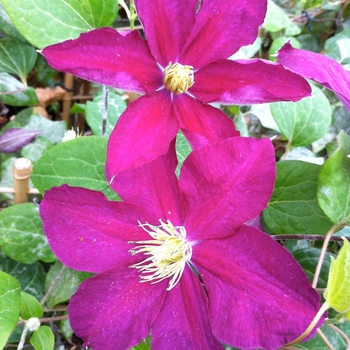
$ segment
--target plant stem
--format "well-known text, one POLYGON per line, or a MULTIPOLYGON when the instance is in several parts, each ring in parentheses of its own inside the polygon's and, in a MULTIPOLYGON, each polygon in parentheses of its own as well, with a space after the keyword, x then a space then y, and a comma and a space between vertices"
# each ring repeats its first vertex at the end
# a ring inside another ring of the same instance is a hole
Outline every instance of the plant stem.
POLYGON ((53 281, 48 290, 40 302, 40 304, 42 307, 45 303, 48 297, 51 293, 59 281, 61 277, 62 277, 64 272, 67 268, 65 265, 62 265, 62 267, 60 271, 56 277, 54 281, 53 281))
POLYGON ((288 155, 291 149, 291 141, 288 141, 288 142, 285 149, 285 153, 283 157, 284 160, 287 160, 288 155))
POLYGON ((329 307, 327 300, 321 307, 318 311, 314 318, 306 330, 297 338, 295 340, 291 342, 286 344, 286 346, 289 346, 294 345, 298 343, 304 339, 306 337, 307 337, 317 324, 325 312, 329 307))
POLYGON ((23 329, 19 344, 18 345, 17 350, 22 350, 24 345, 26 336, 28 331, 27 325, 25 323, 24 329, 23 329))
POLYGON ((318 334, 330 350, 336 350, 332 345, 324 334, 319 328, 317 331, 318 334))
POLYGON ((106 133, 106 127, 108 115, 108 87, 105 85, 103 85, 103 106, 102 125, 102 134, 101 132, 102 137, 104 137, 106 133))
MULTIPOLYGON (((300 240, 305 239, 315 241, 324 241, 325 237, 324 235, 315 235, 309 234, 311 235, 293 234, 282 234, 278 235, 271 235, 271 237, 275 240, 300 240)), ((341 237, 335 236, 330 238, 330 241, 343 242, 343 238, 341 237)), ((345 237, 346 239, 350 241, 350 237, 345 237)))
POLYGON ((350 340, 348 336, 341 330, 339 328, 332 324, 328 324, 328 326, 342 336, 346 342, 347 345, 346 350, 350 350, 350 340))
MULTIPOLYGON (((43 318, 39 319, 40 323, 40 324, 45 323, 57 321, 59 321, 63 320, 68 319, 68 315, 64 315, 60 316, 52 317, 43 318)), ((24 320, 22 320, 17 323, 17 326, 24 324, 28 321, 24 320)))
POLYGON ((313 289, 314 288, 316 288, 318 280, 322 266, 326 252, 331 236, 340 228, 344 226, 343 224, 338 224, 340 225, 334 225, 330 230, 325 237, 324 242, 322 247, 321 252, 317 265, 315 273, 312 284, 313 289))
POLYGON ((135 10, 134 0, 130 0, 130 14, 129 21, 131 30, 134 30, 134 25, 136 17, 135 10))

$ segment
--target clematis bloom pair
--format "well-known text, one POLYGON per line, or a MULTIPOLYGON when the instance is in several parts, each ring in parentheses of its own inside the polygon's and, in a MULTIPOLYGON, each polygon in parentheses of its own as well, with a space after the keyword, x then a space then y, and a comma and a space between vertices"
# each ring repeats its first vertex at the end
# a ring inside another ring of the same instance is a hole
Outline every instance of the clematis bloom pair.
POLYGON ((85 79, 129 91, 134 91, 144 95, 130 104, 119 120, 110 138, 108 151, 119 160, 106 170, 110 177, 124 170, 131 169, 147 163, 167 152, 170 143, 180 128, 193 148, 238 135, 233 123, 222 111, 209 105, 216 102, 226 104, 252 104, 287 100, 296 101, 311 94, 311 89, 305 80, 276 63, 256 59, 233 61, 227 59, 241 47, 253 43, 258 35, 258 28, 263 22, 267 7, 267 0, 171 0, 135 0, 136 9, 147 40, 142 39, 137 31, 122 33, 110 28, 101 28, 82 34, 79 38, 47 47, 42 52, 50 65, 60 71, 68 72, 85 79))
MULTIPOLYGON (((177 162, 174 141, 170 146, 169 151, 148 164, 120 173, 110 185, 124 201, 120 202, 108 201, 102 193, 64 185, 47 191, 40 206, 43 228, 53 251, 62 262, 73 269, 92 272, 97 275, 84 281, 70 301, 68 310, 71 325, 76 334, 95 350, 127 349, 137 344, 151 333, 153 350, 224 349, 222 342, 241 349, 258 349, 274 350, 293 340, 305 331, 319 309, 320 297, 310 284, 304 272, 289 252, 262 231, 245 223, 258 216, 266 206, 273 190, 275 175, 274 150, 270 140, 235 137, 198 148, 191 153, 183 164, 179 181, 175 174, 177 162)), ((114 163, 117 157, 109 157, 107 162, 114 163)))

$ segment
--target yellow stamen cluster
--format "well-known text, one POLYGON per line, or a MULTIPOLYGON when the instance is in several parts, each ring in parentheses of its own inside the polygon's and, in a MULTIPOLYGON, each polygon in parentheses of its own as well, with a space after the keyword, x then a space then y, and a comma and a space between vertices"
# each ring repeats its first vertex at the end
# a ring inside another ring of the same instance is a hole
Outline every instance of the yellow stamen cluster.
POLYGON ((152 283, 156 283, 171 277, 167 290, 171 290, 180 280, 186 264, 190 259, 192 255, 192 247, 186 240, 186 231, 184 227, 180 226, 173 226, 169 220, 165 223, 160 219, 160 225, 156 226, 148 224, 141 224, 139 221, 139 226, 145 230, 153 239, 144 241, 131 241, 127 243, 139 245, 128 251, 133 255, 141 253, 148 257, 144 260, 129 267, 138 269, 141 273, 140 277, 142 282, 152 281, 152 283))
POLYGON ((178 63, 173 64, 170 62, 164 70, 164 83, 166 88, 172 92, 177 94, 181 94, 187 91, 194 83, 194 75, 192 66, 184 66, 178 63))

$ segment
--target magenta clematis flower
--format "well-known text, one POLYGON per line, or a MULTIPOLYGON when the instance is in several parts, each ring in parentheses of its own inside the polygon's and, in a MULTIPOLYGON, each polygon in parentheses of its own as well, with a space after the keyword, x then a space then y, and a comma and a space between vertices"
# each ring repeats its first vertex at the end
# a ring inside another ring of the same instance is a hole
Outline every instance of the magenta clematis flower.
POLYGON ((264 21, 268 0, 171 0, 135 0, 138 16, 143 24, 146 40, 142 39, 137 31, 122 34, 110 28, 102 28, 85 33, 75 40, 71 40, 45 48, 42 52, 51 66, 58 70, 68 72, 85 79, 130 91, 134 91, 144 95, 130 104, 119 120, 109 140, 109 151, 120 160, 107 170, 111 177, 121 171, 145 164, 166 153, 170 143, 180 128, 193 147, 239 135, 233 123, 224 113, 207 104, 213 102, 228 104, 251 104, 289 100, 296 101, 311 94, 310 88, 303 78, 285 69, 282 65, 258 59, 234 61, 226 59, 243 46, 253 43, 258 34, 258 28, 264 21))
MULTIPOLYGON (((168 153, 141 167, 119 173, 112 185, 124 202, 109 202, 102 193, 64 185, 47 191, 40 207, 44 230, 53 251, 62 262, 73 269, 98 273, 83 282, 69 302, 70 323, 76 334, 95 350, 127 349, 137 344, 151 332, 153 350, 223 349, 222 342, 241 349, 276 349, 303 333, 314 317, 319 308, 320 297, 311 286, 304 272, 288 251, 259 229, 244 224, 258 215, 266 205, 272 193, 275 176, 274 150, 270 140, 236 137, 195 149, 184 162, 179 181, 175 175, 176 155, 173 142, 168 153)), ((116 158, 112 157, 107 161, 114 162, 116 158)))
POLYGON ((346 108, 350 111, 350 72, 344 69, 343 66, 334 60, 324 55, 298 49, 294 49, 288 42, 278 51, 278 61, 292 71, 306 78, 311 79, 320 84, 333 91, 343 103, 346 108))

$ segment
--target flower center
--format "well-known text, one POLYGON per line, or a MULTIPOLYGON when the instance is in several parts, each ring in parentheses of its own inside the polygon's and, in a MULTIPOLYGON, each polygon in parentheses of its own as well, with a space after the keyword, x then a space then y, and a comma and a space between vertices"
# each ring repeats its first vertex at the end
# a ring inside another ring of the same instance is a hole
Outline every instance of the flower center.
POLYGON ((184 66, 178 63, 172 64, 171 62, 164 68, 164 83, 166 88, 172 92, 177 94, 181 94, 185 92, 194 84, 194 80, 193 67, 191 66, 184 66))
POLYGON ((143 224, 139 222, 139 226, 143 228, 153 239, 144 241, 131 241, 127 243, 139 245, 128 251, 133 255, 141 253, 148 257, 144 260, 129 267, 138 269, 140 273, 141 282, 153 281, 151 283, 157 283, 167 278, 171 278, 167 290, 171 290, 180 280, 186 264, 191 259, 192 253, 192 247, 186 240, 186 231, 184 227, 180 226, 173 226, 169 220, 165 223, 160 219, 160 226, 154 226, 147 223, 143 224))

